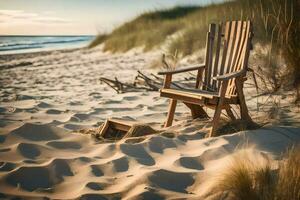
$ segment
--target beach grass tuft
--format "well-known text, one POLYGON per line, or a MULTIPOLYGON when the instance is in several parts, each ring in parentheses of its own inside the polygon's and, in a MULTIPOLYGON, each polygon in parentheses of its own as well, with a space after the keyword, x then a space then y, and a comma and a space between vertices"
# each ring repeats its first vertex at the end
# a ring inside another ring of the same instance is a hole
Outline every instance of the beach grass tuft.
POLYGON ((300 147, 293 147, 287 151, 282 160, 278 162, 274 168, 274 163, 272 164, 269 159, 257 157, 254 159, 242 154, 238 154, 234 159, 232 164, 221 176, 220 180, 217 184, 216 190, 221 194, 217 197, 222 199, 245 200, 276 200, 299 199, 300 195, 300 147), (225 193, 227 197, 223 197, 225 193))

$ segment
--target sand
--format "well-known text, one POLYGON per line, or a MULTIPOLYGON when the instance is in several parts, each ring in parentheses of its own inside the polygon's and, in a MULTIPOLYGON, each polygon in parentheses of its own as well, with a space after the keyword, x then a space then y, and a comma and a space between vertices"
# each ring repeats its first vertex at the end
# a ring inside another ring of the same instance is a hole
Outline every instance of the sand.
MULTIPOLYGON (((138 70, 148 73, 156 73, 158 69, 150 67, 154 60, 161 55, 162 51, 142 52, 139 48, 122 54, 113 54, 102 52, 100 47, 92 50, 82 49, 13 55, 0 57, 0 198, 21 197, 25 199, 41 199, 45 197, 53 199, 208 199, 212 196, 213 184, 224 167, 230 163, 230 158, 236 153, 245 149, 253 155, 267 155, 276 161, 288 146, 300 142, 300 109, 292 104, 291 92, 284 95, 257 95, 251 80, 247 81, 245 93, 251 116, 263 126, 259 129, 242 131, 213 138, 204 138, 205 131, 209 124, 205 121, 197 119, 192 120, 186 108, 181 104, 177 105, 175 125, 163 131, 173 134, 161 134, 149 135, 137 140, 126 138, 113 143, 98 142, 89 135, 80 134, 78 129, 88 129, 99 126, 105 119, 113 117, 147 123, 159 130, 166 117, 168 99, 160 98, 158 92, 141 91, 118 94, 106 85, 100 83, 99 77, 118 77, 121 81, 132 82, 138 70)), ((184 62, 191 61, 185 58, 184 62)))

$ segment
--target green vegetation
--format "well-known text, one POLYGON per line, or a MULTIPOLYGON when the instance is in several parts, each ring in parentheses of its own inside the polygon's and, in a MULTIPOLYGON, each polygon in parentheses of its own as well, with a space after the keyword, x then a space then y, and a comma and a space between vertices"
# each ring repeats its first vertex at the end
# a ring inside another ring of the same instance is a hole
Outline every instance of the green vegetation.
POLYGON ((199 7, 175 7, 174 9, 150 12, 141 15, 132 21, 128 22, 117 28, 113 32, 106 36, 101 35, 96 38, 89 47, 93 47, 99 44, 105 42, 105 50, 108 50, 114 52, 120 51, 123 52, 135 47, 144 46, 145 50, 149 50, 154 47, 163 43, 167 36, 171 35, 184 27, 181 21, 184 17, 190 14, 199 10, 199 7))
POLYGON ((221 4, 214 4, 204 7, 177 7, 165 10, 149 12, 141 15, 132 21, 126 23, 116 29, 107 35, 99 35, 93 42, 90 47, 96 46, 97 44, 104 43, 104 50, 115 52, 123 52, 135 47, 144 47, 145 51, 150 50, 163 44, 167 41, 167 47, 170 54, 178 53, 182 57, 193 53, 205 46, 206 34, 209 23, 224 21, 229 20, 251 19, 254 25, 255 37, 254 36, 255 43, 267 44, 270 46, 266 60, 263 73, 272 85, 272 92, 275 92, 284 86, 284 88, 291 88, 290 85, 297 89, 297 99, 300 100, 300 61, 300 1, 294 0, 238 0, 234 1, 226 1, 221 4), (282 57, 287 65, 286 73, 280 71, 284 67, 274 62, 274 58, 282 57))
POLYGON ((246 154, 237 156, 229 169, 225 172, 215 188, 220 194, 219 199, 244 200, 275 200, 300 199, 300 151, 299 147, 293 147, 288 152, 278 164, 278 168, 273 167, 269 160, 257 160, 249 159, 246 154))

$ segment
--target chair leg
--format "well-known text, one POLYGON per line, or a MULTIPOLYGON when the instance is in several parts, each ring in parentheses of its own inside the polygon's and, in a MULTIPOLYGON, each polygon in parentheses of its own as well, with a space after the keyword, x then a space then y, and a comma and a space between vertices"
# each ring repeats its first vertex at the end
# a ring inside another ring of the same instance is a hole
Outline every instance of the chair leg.
POLYGON ((170 99, 169 109, 167 117, 167 121, 165 123, 164 127, 168 127, 171 126, 173 121, 176 107, 177 103, 177 100, 173 99, 170 99))
POLYGON ((222 102, 220 101, 216 107, 215 112, 213 117, 212 126, 212 127, 209 133, 209 137, 215 136, 216 131, 218 127, 219 120, 221 115, 222 107, 222 102))
POLYGON ((208 118, 208 116, 206 112, 205 111, 202 106, 194 104, 190 104, 190 103, 183 102, 191 111, 192 117, 193 119, 200 118, 208 118))
POLYGON ((236 85, 237 93, 239 100, 240 109, 241 119, 244 120, 248 121, 252 121, 252 120, 249 114, 248 109, 246 104, 244 95, 243 90, 243 82, 241 80, 237 79, 236 80, 236 85))
POLYGON ((230 120, 236 120, 236 118, 233 113, 231 109, 231 106, 226 106, 226 109, 225 107, 227 115, 232 119, 230 120))
POLYGON ((218 101, 218 103, 216 107, 212 123, 212 127, 209 133, 209 137, 215 136, 216 131, 218 127, 219 120, 221 115, 222 108, 224 103, 225 95, 227 89, 228 83, 228 81, 225 81, 221 83, 220 92, 220 97, 218 101))

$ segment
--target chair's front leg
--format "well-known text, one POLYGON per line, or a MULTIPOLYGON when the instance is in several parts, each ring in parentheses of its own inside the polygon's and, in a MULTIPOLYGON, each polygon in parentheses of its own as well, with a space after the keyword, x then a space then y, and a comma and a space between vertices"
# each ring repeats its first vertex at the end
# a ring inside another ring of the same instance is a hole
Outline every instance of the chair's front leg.
POLYGON ((175 99, 170 99, 169 108, 169 109, 166 122, 165 121, 164 127, 168 127, 171 126, 173 121, 176 107, 177 103, 177 100, 175 99))
POLYGON ((225 81, 222 81, 219 93, 220 95, 218 96, 220 96, 218 100, 215 111, 212 123, 212 127, 209 134, 209 137, 215 136, 216 131, 218 127, 219 120, 221 115, 222 108, 224 103, 225 96, 228 84, 228 80, 223 80, 225 81))
MULTIPOLYGON (((173 99, 170 99, 169 108, 167 116, 167 119, 164 125, 164 127, 168 127, 171 126, 173 121, 176 107, 177 103, 177 100, 173 99)), ((172 74, 166 74, 164 81, 163 88, 170 88, 172 79, 172 74)))

